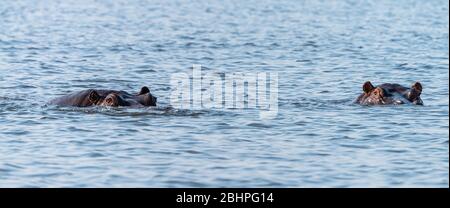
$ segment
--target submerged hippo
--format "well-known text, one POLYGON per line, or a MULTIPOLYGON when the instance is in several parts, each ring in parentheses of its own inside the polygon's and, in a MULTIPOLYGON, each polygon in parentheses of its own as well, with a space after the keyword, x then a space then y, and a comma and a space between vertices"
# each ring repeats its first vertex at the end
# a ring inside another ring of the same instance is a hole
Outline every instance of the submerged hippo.
POLYGON ((49 104, 63 106, 74 106, 78 107, 99 106, 110 106, 114 107, 123 106, 137 107, 152 106, 156 106, 157 98, 152 95, 148 87, 142 87, 139 93, 135 94, 131 94, 127 92, 123 91, 107 90, 100 90, 90 89, 72 93, 68 95, 57 98, 49 102, 49 104))
POLYGON ((418 105, 424 105, 420 97, 422 90, 422 86, 419 82, 415 82, 410 88, 404 87, 398 84, 391 84, 387 83, 374 87, 370 81, 368 81, 363 84, 363 93, 359 96, 355 102, 359 104, 366 105, 380 105, 397 104, 401 104, 410 103, 418 105))

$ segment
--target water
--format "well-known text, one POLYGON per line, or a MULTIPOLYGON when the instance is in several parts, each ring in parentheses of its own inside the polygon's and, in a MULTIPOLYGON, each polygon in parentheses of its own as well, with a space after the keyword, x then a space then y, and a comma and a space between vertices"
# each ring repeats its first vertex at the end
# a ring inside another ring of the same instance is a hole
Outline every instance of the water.
POLYGON ((425 1, 230 1, 219 3, 200 1, 0 1, 0 187, 449 187, 449 4, 447 0, 425 1), (260 120, 255 110, 186 110, 169 108, 170 74, 188 71, 193 64, 202 64, 205 71, 232 72, 279 72, 279 112, 275 120, 260 120), (147 84, 158 98, 159 107, 146 109, 63 108, 44 105, 50 99, 73 91, 91 88, 100 88, 136 91, 147 84), (367 79, 376 84, 392 82, 408 85, 420 80, 424 87, 422 98, 426 106, 364 107, 352 104, 367 79))

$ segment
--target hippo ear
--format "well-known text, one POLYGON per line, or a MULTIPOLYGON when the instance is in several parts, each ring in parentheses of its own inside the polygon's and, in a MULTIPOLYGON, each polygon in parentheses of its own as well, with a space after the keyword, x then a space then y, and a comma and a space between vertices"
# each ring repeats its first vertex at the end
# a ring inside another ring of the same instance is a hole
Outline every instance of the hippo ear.
POLYGON ((369 93, 371 91, 375 88, 370 81, 368 81, 364 83, 363 86, 363 90, 365 93, 369 93))
POLYGON ((415 90, 419 95, 421 93, 423 88, 422 87, 421 83, 419 82, 415 82, 412 86, 411 88, 415 90))
POLYGON ((415 82, 411 87, 411 89, 407 95, 407 96, 410 101, 417 100, 421 94, 422 92, 422 86, 419 82, 415 82))
POLYGON ((142 87, 138 95, 142 95, 145 94, 150 93, 150 91, 148 87, 144 86, 145 87, 142 87))
POLYGON ((99 102, 98 101, 100 98, 99 94, 94 90, 91 92, 90 91, 89 97, 89 101, 93 103, 99 102))

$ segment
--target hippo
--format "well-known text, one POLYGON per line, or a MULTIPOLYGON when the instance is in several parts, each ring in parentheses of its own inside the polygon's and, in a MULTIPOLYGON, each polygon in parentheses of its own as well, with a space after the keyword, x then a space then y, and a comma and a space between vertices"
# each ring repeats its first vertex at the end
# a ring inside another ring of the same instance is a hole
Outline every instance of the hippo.
POLYGON ((72 93, 52 100, 48 103, 52 105, 65 106, 83 107, 96 106, 106 106, 117 107, 122 106, 137 107, 152 106, 156 106, 157 98, 153 96, 150 92, 149 88, 144 86, 141 89, 139 93, 135 94, 131 94, 127 92, 123 91, 107 90, 102 90, 90 89, 72 93))
POLYGON ((415 82, 410 88, 402 86, 398 84, 385 83, 375 87, 369 80, 363 84, 363 93, 356 99, 355 103, 363 105, 395 105, 409 103, 417 105, 423 105, 423 101, 420 97, 422 90, 422 86, 419 82, 415 82))

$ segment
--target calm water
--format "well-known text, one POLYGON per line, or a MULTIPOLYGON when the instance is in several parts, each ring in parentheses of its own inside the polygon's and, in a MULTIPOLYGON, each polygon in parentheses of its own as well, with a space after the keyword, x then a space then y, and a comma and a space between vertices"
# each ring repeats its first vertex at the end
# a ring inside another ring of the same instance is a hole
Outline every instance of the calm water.
POLYGON ((216 3, 203 1, 13 1, 0 0, 0 187, 300 187, 449 187, 449 4, 447 0, 425 1, 256 1, 216 3), (173 73, 189 71, 192 64, 202 64, 205 71, 232 72, 279 72, 279 113, 275 120, 260 120, 255 110, 191 110, 169 109, 170 77, 173 73), (44 105, 48 100, 72 91, 90 88, 105 88, 136 91, 144 84, 151 87, 159 102, 159 108, 142 109, 62 108, 44 105), (421 81, 424 87, 422 98, 426 106, 364 107, 352 104, 367 79, 375 84, 394 82, 409 86, 415 81, 421 81))

